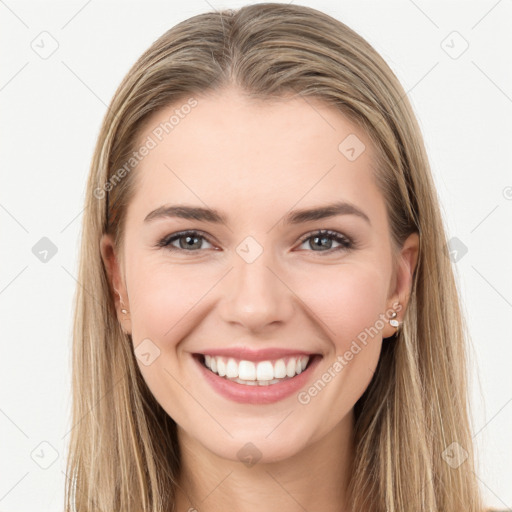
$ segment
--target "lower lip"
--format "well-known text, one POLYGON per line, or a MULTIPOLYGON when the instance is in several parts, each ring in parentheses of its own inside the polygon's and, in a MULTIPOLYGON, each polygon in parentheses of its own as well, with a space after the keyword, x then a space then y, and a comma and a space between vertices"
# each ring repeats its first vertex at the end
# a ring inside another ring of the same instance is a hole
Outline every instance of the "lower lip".
POLYGON ((261 385, 246 385, 231 381, 220 376, 206 368, 202 363, 200 359, 201 356, 194 355, 193 358, 207 381, 212 387, 217 392, 226 398, 239 403, 264 404, 273 403, 283 399, 297 392, 306 385, 309 378, 321 358, 320 356, 314 356, 304 371, 292 378, 287 379, 279 383, 260 386, 261 385))

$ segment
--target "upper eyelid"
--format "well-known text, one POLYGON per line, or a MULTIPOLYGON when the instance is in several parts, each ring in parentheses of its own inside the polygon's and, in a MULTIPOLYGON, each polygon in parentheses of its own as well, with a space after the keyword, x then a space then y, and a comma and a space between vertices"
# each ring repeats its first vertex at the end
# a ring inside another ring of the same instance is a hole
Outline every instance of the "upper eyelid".
POLYGON ((343 238, 351 242, 353 241, 352 237, 345 234, 336 230, 324 229, 319 229, 308 232, 298 239, 302 242, 306 240, 315 235, 325 235, 333 237, 338 237, 343 238))

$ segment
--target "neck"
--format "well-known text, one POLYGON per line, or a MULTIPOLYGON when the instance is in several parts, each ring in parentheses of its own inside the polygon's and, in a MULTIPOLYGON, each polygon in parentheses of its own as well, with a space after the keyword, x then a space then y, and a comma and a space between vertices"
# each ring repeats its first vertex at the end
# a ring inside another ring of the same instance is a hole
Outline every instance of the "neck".
POLYGON ((351 411, 334 429, 321 439, 309 445, 303 450, 284 460, 247 466, 241 462, 224 459, 211 452, 178 427, 178 439, 181 450, 181 471, 179 477, 175 511, 179 511, 222 512, 226 510, 236 510, 240 512, 261 512, 261 510, 280 510, 280 512, 296 512, 306 510, 321 510, 325 512, 348 512, 347 492, 353 461, 353 411, 351 411))

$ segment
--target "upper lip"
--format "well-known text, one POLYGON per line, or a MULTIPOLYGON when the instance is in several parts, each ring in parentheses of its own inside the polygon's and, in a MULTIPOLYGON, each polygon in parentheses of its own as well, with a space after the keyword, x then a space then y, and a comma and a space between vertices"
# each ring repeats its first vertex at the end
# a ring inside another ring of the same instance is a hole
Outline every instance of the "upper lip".
POLYGON ((275 348, 253 349, 246 347, 224 347, 226 348, 211 349, 200 352, 203 355, 217 356, 230 357, 238 360, 259 361, 281 359, 279 358, 294 356, 308 356, 317 355, 317 353, 294 349, 275 348))

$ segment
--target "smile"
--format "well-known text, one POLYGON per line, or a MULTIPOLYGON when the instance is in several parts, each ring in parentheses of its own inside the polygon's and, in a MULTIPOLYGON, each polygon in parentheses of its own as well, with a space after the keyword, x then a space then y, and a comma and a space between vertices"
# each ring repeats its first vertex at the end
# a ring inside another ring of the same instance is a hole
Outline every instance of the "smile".
POLYGON ((322 355, 311 353, 294 353, 289 350, 263 350, 258 352, 243 350, 217 350, 208 354, 194 353, 192 358, 205 382, 212 390, 228 400, 248 404, 267 404, 274 403, 296 394, 310 382, 314 375, 314 371, 322 359, 322 355))
POLYGON ((245 360, 240 360, 218 356, 205 355, 203 362, 204 366, 219 376, 238 383, 247 385, 260 386, 277 384, 285 380, 292 378, 301 373, 305 370, 310 360, 310 356, 295 356, 277 359, 278 360, 267 360, 256 362, 245 360))

